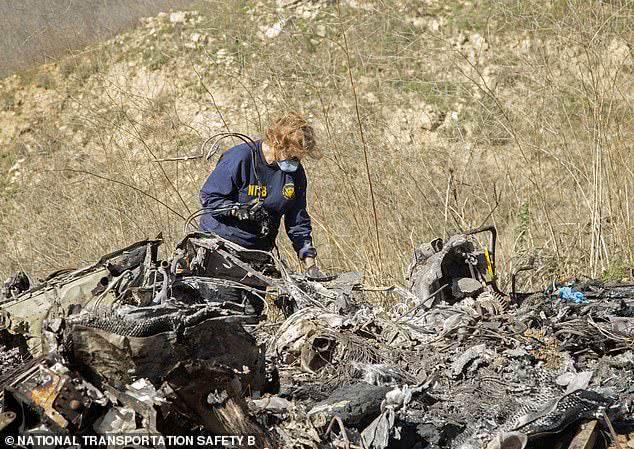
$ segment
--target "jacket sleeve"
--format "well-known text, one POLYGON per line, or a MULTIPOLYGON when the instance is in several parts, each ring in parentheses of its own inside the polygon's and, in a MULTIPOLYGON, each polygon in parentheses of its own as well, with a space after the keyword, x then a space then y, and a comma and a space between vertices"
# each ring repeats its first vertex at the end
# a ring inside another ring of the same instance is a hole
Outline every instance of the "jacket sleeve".
POLYGON ((301 260, 307 257, 316 257, 317 253, 313 246, 311 232, 312 234, 311 220, 306 208, 306 196, 307 180, 302 167, 296 182, 296 198, 292 207, 287 210, 284 216, 286 232, 292 242, 294 248, 301 260))
POLYGON ((233 205, 238 202, 238 193, 242 183, 243 173, 243 163, 240 158, 233 157, 236 155, 225 153, 220 159, 201 189, 199 197, 202 206, 207 208, 216 209, 233 205))

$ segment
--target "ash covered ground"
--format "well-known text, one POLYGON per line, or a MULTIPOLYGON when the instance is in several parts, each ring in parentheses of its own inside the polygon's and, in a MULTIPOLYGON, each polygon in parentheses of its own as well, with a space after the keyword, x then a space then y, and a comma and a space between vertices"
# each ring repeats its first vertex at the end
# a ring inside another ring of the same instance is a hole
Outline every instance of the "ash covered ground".
POLYGON ((81 269, 56 272, 43 281, 34 281, 25 273, 18 273, 5 284, 2 312, 4 329, 0 371, 3 403, 0 425, 2 436, 39 434, 81 437, 102 437, 122 435, 171 437, 161 440, 138 439, 135 447, 171 447, 175 436, 195 436, 219 447, 416 449, 430 448, 625 447, 632 444, 634 384, 634 285, 589 281, 554 284, 537 293, 501 292, 495 282, 495 229, 490 226, 417 247, 409 269, 408 288, 388 287, 378 290, 397 299, 389 308, 369 303, 368 290, 360 273, 340 273, 321 283, 289 270, 285 263, 270 253, 246 250, 222 239, 195 233, 187 235, 172 254, 161 259, 159 239, 138 242, 81 269), (213 438, 232 435, 250 438, 227 441, 213 438), (252 298, 260 298, 261 314, 252 298))

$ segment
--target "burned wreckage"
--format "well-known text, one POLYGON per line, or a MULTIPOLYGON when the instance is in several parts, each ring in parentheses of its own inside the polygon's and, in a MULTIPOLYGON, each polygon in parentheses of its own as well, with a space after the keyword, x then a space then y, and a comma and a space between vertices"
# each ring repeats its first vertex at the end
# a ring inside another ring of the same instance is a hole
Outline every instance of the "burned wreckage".
POLYGON ((409 288, 383 288, 383 293, 398 298, 390 308, 370 304, 360 273, 342 273, 322 283, 290 271, 283 261, 268 252, 247 250, 218 237, 200 233, 189 233, 166 260, 159 259, 160 240, 142 241, 100 259, 96 264, 78 270, 56 272, 38 284, 22 272, 7 281, 1 305, 2 331, 0 442, 8 435, 58 435, 84 438, 84 447, 183 447, 183 441, 208 447, 305 448, 439 448, 610 447, 632 447, 634 380, 634 285, 591 282, 552 286, 544 292, 503 294, 495 284, 495 228, 487 227, 418 246, 409 268, 409 288), (123 445, 96 437, 130 435, 123 445), (203 440, 177 440, 176 436, 197 436, 203 440), (490 241, 480 244, 482 233, 490 233, 490 241))

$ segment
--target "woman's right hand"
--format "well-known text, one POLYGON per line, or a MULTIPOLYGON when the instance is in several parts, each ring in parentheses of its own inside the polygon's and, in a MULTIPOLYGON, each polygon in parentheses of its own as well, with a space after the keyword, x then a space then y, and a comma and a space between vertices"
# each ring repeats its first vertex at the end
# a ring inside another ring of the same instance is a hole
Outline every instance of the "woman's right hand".
POLYGON ((251 219, 250 212, 248 208, 240 206, 235 206, 235 208, 231 209, 228 214, 228 215, 237 219, 241 221, 245 221, 251 219))

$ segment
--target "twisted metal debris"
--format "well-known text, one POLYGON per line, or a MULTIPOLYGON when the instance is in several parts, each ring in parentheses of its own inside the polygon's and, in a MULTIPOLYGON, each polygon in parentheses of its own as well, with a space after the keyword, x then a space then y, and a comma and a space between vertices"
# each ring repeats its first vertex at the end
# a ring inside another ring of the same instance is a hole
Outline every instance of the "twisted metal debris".
POLYGON ((318 283, 290 271, 283 261, 269 253, 246 250, 222 239, 198 233, 187 235, 167 260, 158 259, 159 240, 144 241, 103 257, 97 264, 78 270, 55 273, 39 285, 25 274, 8 281, 2 311, 6 342, 19 357, 2 370, 3 410, 0 433, 29 433, 37 429, 61 434, 104 435, 131 432, 158 435, 252 435, 257 447, 302 448, 518 448, 570 443, 588 421, 598 446, 632 432, 634 388, 634 285, 611 285, 595 282, 555 285, 538 294, 505 294, 497 288, 495 273, 495 228, 486 227, 419 246, 409 267, 409 289, 388 288, 383 291, 398 298, 392 309, 369 304, 360 273, 340 273, 334 280, 318 283), (262 299, 268 320, 253 309, 253 297, 262 299), (484 247, 476 240, 483 232, 491 235, 484 247), (43 402, 36 391, 44 391, 55 400, 43 402))

